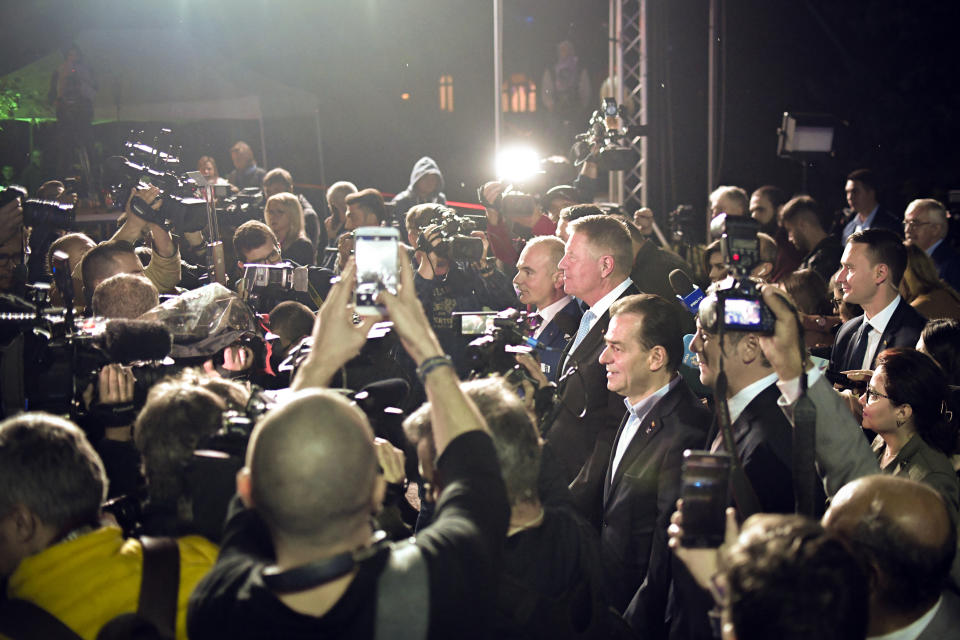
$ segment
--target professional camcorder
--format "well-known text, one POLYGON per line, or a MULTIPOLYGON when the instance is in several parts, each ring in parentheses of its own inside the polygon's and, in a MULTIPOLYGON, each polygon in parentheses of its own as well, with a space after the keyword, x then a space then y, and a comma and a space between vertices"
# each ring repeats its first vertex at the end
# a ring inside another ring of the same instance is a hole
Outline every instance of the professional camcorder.
POLYGON ((65 230, 71 230, 75 228, 75 219, 76 215, 74 205, 59 202, 28 198, 28 194, 25 188, 15 185, 11 185, 0 192, 0 207, 5 206, 18 197, 21 199, 21 205, 23 212, 23 225, 29 227, 40 227, 48 229, 65 230))
POLYGON ((588 130, 575 136, 576 141, 572 149, 576 166, 589 159, 595 162, 602 171, 617 171, 628 170, 636 164, 637 154, 629 142, 640 134, 640 127, 628 127, 624 124, 626 112, 623 105, 618 105, 614 98, 603 98, 601 108, 594 112, 588 124, 588 130))
POLYGON ((512 379, 522 374, 523 370, 515 360, 515 354, 532 352, 537 342, 528 337, 536 327, 534 317, 525 311, 510 308, 498 313, 453 313, 459 320, 460 333, 466 336, 480 334, 467 345, 466 353, 471 367, 471 374, 478 377, 500 374, 506 375, 508 380, 515 384, 519 379, 512 379))
POLYGON ((714 218, 711 224, 711 236, 719 236, 721 243, 721 252, 724 262, 735 279, 731 288, 719 289, 716 293, 716 304, 701 304, 698 312, 701 325, 708 331, 743 331, 773 334, 776 317, 762 300, 758 284, 749 277, 751 270, 761 262, 758 236, 760 224, 751 218, 721 214, 714 218))
POLYGON ((480 260, 483 254, 483 241, 479 238, 468 235, 479 228, 476 222, 470 218, 458 215, 451 207, 440 207, 441 212, 429 223, 438 227, 429 240, 421 230, 417 248, 424 251, 432 252, 441 257, 453 261, 474 262, 480 260))
MULTIPOLYGON (((123 208, 133 188, 155 186, 160 190, 160 207, 156 209, 140 197, 134 197, 129 206, 138 217, 161 226, 168 230, 175 229, 179 233, 200 231, 207 227, 208 222, 206 200, 196 197, 198 186, 194 180, 180 171, 180 159, 171 146, 165 151, 159 151, 160 137, 155 138, 152 146, 139 141, 139 137, 144 132, 130 132, 135 139, 124 142, 123 155, 113 156, 107 159, 105 171, 112 199, 118 208, 123 208)), ((170 130, 163 129, 162 136, 170 135, 170 130)))
POLYGON ((254 187, 247 187, 234 195, 223 199, 218 210, 222 215, 223 223, 236 228, 245 222, 252 220, 263 221, 266 198, 261 189, 254 187))

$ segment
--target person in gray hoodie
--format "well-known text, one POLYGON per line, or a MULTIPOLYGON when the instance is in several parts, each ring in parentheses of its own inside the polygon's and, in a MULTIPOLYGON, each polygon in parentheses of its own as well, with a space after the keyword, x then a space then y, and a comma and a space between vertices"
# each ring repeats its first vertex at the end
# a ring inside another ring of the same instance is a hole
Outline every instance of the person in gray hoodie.
POLYGON ((395 196, 391 203, 395 208, 394 215, 399 224, 402 239, 406 237, 405 219, 407 211, 415 205, 429 203, 446 204, 445 194, 443 193, 444 183, 443 177, 436 162, 428 156, 423 156, 415 164, 411 172, 409 186, 395 196))

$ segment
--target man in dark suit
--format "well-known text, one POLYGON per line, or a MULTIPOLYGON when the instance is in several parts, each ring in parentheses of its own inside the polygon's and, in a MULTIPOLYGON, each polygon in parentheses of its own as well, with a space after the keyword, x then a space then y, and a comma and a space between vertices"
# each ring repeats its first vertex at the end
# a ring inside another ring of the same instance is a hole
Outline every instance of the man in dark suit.
MULTIPOLYGON (((727 405, 734 444, 734 452, 727 448, 722 431, 715 424, 707 441, 707 448, 714 452, 727 452, 737 456, 743 469, 742 477, 734 474, 734 498, 740 517, 747 517, 754 512, 775 513, 793 513, 795 506, 792 471, 792 426, 777 403, 781 394, 776 384, 777 375, 762 351, 759 333, 724 330, 721 344, 716 318, 717 297, 710 295, 701 302, 697 320, 697 331, 689 348, 698 356, 701 383, 717 391, 721 365, 726 378, 725 394, 717 396, 718 402, 722 397, 727 405)), ((667 618, 670 622, 669 633, 655 632, 643 637, 711 638, 708 612, 713 605, 710 594, 696 584, 689 572, 675 563, 673 567, 674 580, 667 618)), ((628 607, 624 617, 636 628, 640 630, 650 617, 637 597, 628 607)))
POLYGON ((682 330, 674 303, 657 295, 642 294, 620 298, 610 308, 610 319, 599 361, 606 368, 607 389, 625 398, 626 412, 614 441, 605 474, 594 476, 592 485, 581 475, 571 487, 576 503, 600 530, 602 568, 611 604, 621 612, 644 583, 644 606, 654 623, 663 620, 669 590, 671 557, 667 544, 667 526, 680 494, 682 453, 686 449, 698 449, 703 447, 711 416, 676 371, 683 357, 682 330))
POLYGON ((904 229, 907 243, 916 245, 927 253, 935 263, 940 277, 955 289, 960 290, 960 254, 951 246, 947 236, 949 228, 945 209, 942 203, 933 199, 919 199, 911 202, 905 211, 904 229))
POLYGON ((898 290, 906 265, 906 250, 899 238, 891 232, 883 229, 870 229, 852 234, 844 248, 838 280, 842 288, 844 302, 861 305, 865 312, 843 324, 837 333, 832 350, 830 367, 835 373, 850 370, 873 370, 876 355, 887 348, 899 346, 911 347, 915 345, 926 322, 925 318, 900 297, 898 290))
POLYGON ((878 201, 878 181, 872 170, 866 169, 859 169, 849 173, 845 186, 846 198, 851 211, 849 216, 843 223, 841 238, 841 243, 846 243, 849 236, 858 231, 869 229, 887 229, 902 236, 903 230, 900 218, 880 208, 878 201))
POLYGON ((632 261, 632 247, 629 235, 623 223, 615 217, 603 215, 597 208, 598 215, 588 215, 572 222, 564 256, 559 263, 566 293, 576 297, 589 306, 582 318, 576 334, 561 356, 555 410, 544 422, 546 446, 550 448, 562 465, 567 482, 571 482, 587 463, 591 473, 604 474, 610 448, 623 414, 622 398, 607 389, 605 368, 597 361, 604 348, 603 337, 609 322, 609 308, 617 298, 637 293, 628 275, 632 261))
POLYGON ((781 209, 781 221, 790 241, 803 256, 798 269, 810 269, 818 273, 826 283, 838 269, 843 249, 838 238, 827 233, 823 228, 818 205, 814 199, 808 196, 797 196, 788 201, 781 209))
POLYGON ((536 236, 526 243, 517 263, 517 273, 513 280, 521 303, 531 306, 537 313, 540 323, 534 331, 533 336, 542 347, 537 349, 542 371, 552 383, 557 381, 557 367, 562 353, 568 342, 577 332, 582 312, 576 300, 564 292, 563 277, 557 266, 565 251, 564 243, 556 236, 536 236))
POLYGON ((851 482, 838 492, 823 519, 824 528, 845 538, 863 554, 871 571, 868 637, 897 637, 935 640, 960 638, 960 596, 946 586, 956 551, 957 534, 943 499, 931 486, 910 479, 883 475, 871 475, 851 482))

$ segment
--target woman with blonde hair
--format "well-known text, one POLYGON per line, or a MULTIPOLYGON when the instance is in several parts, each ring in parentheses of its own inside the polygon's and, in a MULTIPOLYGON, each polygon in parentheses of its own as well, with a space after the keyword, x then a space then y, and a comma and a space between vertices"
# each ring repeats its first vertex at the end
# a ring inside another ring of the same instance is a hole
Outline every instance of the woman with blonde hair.
POLYGON ((302 208, 296 195, 288 192, 274 194, 268 199, 264 209, 265 222, 272 230, 280 243, 282 259, 290 261, 302 266, 315 265, 315 250, 304 231, 304 216, 302 208))
POLYGON ((960 319, 960 294, 940 278, 934 262, 926 253, 916 245, 906 244, 908 260, 906 269, 900 285, 900 295, 920 313, 928 319, 945 318, 960 319))

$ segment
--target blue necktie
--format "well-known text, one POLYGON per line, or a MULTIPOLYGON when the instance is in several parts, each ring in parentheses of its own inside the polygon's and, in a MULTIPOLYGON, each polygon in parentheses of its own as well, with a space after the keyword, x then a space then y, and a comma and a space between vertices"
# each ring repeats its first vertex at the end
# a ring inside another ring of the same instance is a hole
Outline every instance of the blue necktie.
POLYGON ((591 321, 595 318, 595 314, 591 310, 587 310, 583 315, 580 322, 579 328, 575 337, 572 345, 568 352, 568 353, 572 354, 589 332, 591 321))

